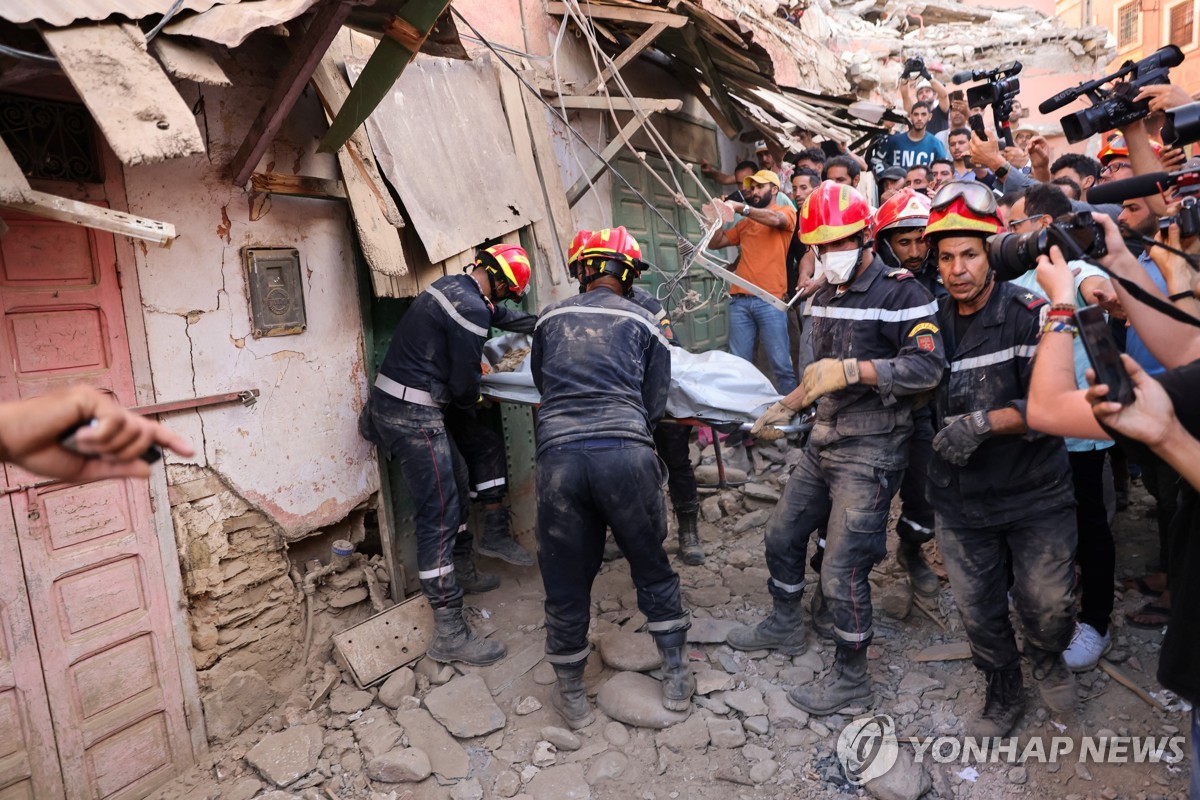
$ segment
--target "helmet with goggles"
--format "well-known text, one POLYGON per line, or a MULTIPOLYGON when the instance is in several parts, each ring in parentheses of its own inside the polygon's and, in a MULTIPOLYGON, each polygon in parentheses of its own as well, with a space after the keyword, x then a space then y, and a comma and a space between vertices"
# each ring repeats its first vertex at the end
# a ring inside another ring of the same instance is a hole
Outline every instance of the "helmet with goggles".
POLYGON ((1004 229, 994 193, 984 184, 973 181, 952 181, 941 187, 933 197, 924 236, 932 241, 945 236, 958 236, 971 235, 985 238, 1000 232, 1004 229))

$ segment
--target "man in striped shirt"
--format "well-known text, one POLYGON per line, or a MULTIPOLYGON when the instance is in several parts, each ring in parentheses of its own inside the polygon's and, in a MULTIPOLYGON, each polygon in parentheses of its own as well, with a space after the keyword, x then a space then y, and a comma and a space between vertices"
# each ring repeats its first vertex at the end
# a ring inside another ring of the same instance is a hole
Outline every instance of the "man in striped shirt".
POLYGON ((973 662, 987 675, 984 709, 967 727, 967 736, 1000 737, 1007 735, 1019 717, 1024 703, 1020 658, 1009 614, 1009 563, 1014 580, 1011 593, 1025 629, 1025 649, 1044 701, 1054 712, 1065 713, 1076 705, 1075 685, 1062 657, 1073 631, 1073 559, 1077 536, 1071 473, 1063 440, 1028 430, 1024 417, 1033 357, 1043 326, 1074 324, 1069 311, 1049 309, 1044 298, 1011 282, 997 282, 989 265, 985 238, 1002 230, 993 193, 979 182, 952 182, 935 195, 926 231, 948 295, 939 301, 938 317, 949 361, 949 370, 936 395, 934 453, 929 472, 929 497, 934 506, 936 536, 971 646, 973 662))

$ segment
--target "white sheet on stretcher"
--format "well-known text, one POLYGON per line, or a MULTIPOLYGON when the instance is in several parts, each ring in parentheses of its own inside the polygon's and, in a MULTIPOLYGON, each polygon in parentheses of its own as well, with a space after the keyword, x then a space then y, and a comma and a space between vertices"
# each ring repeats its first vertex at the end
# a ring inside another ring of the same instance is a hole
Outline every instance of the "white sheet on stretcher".
MULTIPOLYGON (((773 403, 781 398, 771 382, 749 362, 723 351, 711 351, 695 354, 678 347, 671 347, 672 374, 667 404, 667 414, 673 418, 698 417, 711 420, 753 422, 773 403)), ((540 402, 540 395, 533 383, 529 360, 525 358, 516 372, 491 373, 483 377, 485 393, 494 398, 533 405, 540 402)), ((489 340, 484 346, 484 358, 494 366, 511 350, 530 346, 531 339, 528 335, 509 333, 489 340)))

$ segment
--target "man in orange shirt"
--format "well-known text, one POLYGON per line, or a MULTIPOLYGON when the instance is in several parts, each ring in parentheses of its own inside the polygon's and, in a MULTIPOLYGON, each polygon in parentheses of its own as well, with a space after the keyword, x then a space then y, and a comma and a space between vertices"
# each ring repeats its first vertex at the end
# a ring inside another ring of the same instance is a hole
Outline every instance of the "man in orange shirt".
MULTIPOLYGON (((731 203, 735 212, 742 214, 744 218, 730 229, 717 232, 708 246, 713 249, 740 245, 741 254, 736 269, 739 276, 781 299, 787 294, 786 257, 796 223, 796 211, 789 206, 776 203, 776 196, 780 189, 780 180, 774 172, 761 170, 743 180, 745 203, 731 203)), ((777 391, 785 395, 797 387, 797 382, 790 356, 786 313, 739 287, 731 286, 729 349, 731 353, 749 361, 753 360, 756 341, 761 340, 775 378, 777 391)))

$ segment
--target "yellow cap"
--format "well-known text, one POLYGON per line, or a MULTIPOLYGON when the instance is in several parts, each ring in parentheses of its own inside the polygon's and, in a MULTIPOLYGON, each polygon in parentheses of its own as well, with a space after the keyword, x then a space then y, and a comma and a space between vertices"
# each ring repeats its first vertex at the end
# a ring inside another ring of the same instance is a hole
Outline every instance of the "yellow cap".
POLYGON ((744 179, 743 184, 743 188, 751 188, 753 183, 764 184, 768 183, 773 184, 777 189, 781 186, 779 177, 775 172, 768 170, 761 170, 744 179))

